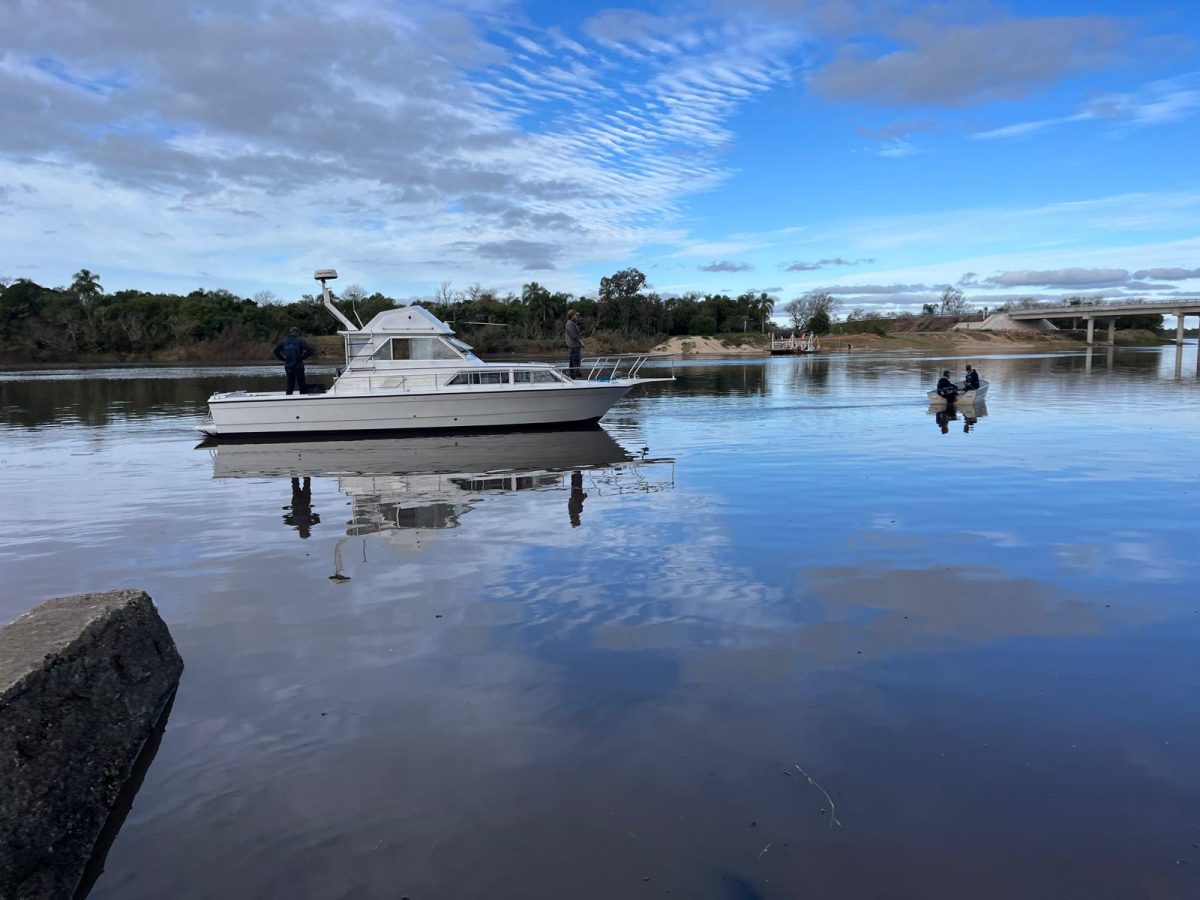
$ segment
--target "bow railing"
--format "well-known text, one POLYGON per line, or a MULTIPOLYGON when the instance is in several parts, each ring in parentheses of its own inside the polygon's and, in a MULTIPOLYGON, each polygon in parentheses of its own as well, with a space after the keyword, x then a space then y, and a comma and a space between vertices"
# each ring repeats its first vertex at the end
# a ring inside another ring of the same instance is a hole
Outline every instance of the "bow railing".
POLYGON ((599 381, 609 381, 627 379, 660 380, 674 380, 674 356, 670 354, 659 354, 643 353, 589 357, 582 359, 579 367, 575 370, 565 364, 556 367, 561 373, 576 380, 599 381), (652 361, 653 374, 643 374, 643 366, 652 361), (658 361, 667 362, 666 366, 657 365, 658 361), (660 374, 660 369, 666 369, 665 374, 660 374))

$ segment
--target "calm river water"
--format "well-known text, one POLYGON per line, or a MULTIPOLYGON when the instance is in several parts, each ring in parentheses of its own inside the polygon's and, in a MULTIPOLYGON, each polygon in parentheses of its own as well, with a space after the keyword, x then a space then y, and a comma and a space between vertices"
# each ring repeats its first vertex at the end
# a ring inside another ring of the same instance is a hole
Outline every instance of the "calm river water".
POLYGON ((49 596, 120 586, 147 588, 172 630, 187 667, 157 755, 92 894, 96 897, 481 898, 1200 897, 1200 388, 1192 344, 1176 377, 1174 348, 974 359, 992 385, 985 416, 939 421, 922 400, 940 369, 963 361, 896 354, 681 364, 677 383, 641 389, 609 413, 601 431, 196 449, 209 392, 278 382, 274 369, 0 372, 0 618, 7 621, 49 596))

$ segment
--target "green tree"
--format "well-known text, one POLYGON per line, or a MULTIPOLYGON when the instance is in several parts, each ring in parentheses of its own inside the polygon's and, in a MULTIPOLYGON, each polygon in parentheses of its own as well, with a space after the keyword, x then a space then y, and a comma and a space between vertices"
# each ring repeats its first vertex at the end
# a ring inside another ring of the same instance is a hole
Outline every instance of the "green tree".
POLYGON ((774 310, 776 303, 775 299, 766 292, 761 292, 752 302, 751 309, 754 316, 760 325, 760 330, 765 331, 767 322, 770 318, 774 310))
POLYGON ((527 333, 534 333, 540 336, 545 336, 549 330, 549 323, 555 312, 554 295, 548 290, 535 281, 523 286, 522 290, 521 299, 527 319, 527 333))
POLYGON ((829 333, 832 326, 832 322, 830 314, 826 309, 821 308, 816 310, 808 320, 808 330, 817 335, 825 335, 829 333))
POLYGON ((92 300, 105 292, 100 283, 99 276, 85 268, 74 274, 71 288, 72 292, 85 302, 92 300))
POLYGON ((624 334, 629 335, 634 311, 639 301, 644 299, 641 292, 647 277, 639 270, 631 267, 617 272, 601 279, 598 298, 602 325, 617 326, 624 334))

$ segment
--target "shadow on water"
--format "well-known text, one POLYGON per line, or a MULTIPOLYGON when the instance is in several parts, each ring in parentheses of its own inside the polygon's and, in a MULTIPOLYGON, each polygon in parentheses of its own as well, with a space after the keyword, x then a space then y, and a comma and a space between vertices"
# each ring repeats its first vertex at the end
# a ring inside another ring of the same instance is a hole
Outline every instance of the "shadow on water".
POLYGON ((88 896, 104 871, 108 855, 133 807, 136 798, 159 750, 177 694, 172 692, 133 765, 129 776, 122 786, 97 839, 92 855, 85 867, 75 894, 76 900, 82 900, 88 896))

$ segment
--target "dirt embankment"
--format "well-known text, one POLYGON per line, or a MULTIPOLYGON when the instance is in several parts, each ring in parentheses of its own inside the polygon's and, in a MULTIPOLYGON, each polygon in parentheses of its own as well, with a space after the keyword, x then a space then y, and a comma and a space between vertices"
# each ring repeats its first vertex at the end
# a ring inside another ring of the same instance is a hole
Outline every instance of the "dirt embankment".
MULTIPOLYGON (((952 331, 936 332, 906 332, 884 335, 869 333, 846 335, 828 335, 822 338, 822 351, 839 352, 863 350, 929 350, 959 354, 1084 349, 1087 345, 1080 337, 1065 333, 952 331)), ((1164 340, 1150 331, 1129 330, 1116 333, 1116 343, 1121 346, 1158 346, 1164 340)))
POLYGON ((1080 348, 1081 342, 1068 336, 1030 332, 970 332, 942 331, 938 332, 906 332, 884 335, 869 333, 846 335, 829 335, 821 339, 822 350, 826 352, 839 352, 863 350, 930 350, 953 353, 1002 352, 1034 349, 1041 350, 1080 348))
MULTIPOLYGON (((890 350, 925 350, 954 354, 968 354, 1083 349, 1087 345, 1077 336, 1059 333, 1017 332, 972 332, 941 330, 937 331, 908 331, 881 335, 873 333, 845 334, 830 334, 821 338, 821 349, 824 353, 890 350)), ((739 344, 722 337, 677 336, 656 346, 652 352, 700 356, 762 356, 769 354, 769 346, 765 340, 751 344, 739 344)), ((1163 338, 1149 331, 1123 331, 1116 334, 1116 343, 1121 346, 1151 346, 1163 343, 1163 338)))

